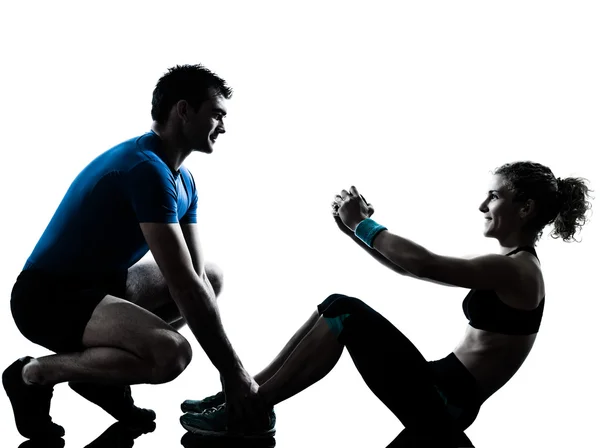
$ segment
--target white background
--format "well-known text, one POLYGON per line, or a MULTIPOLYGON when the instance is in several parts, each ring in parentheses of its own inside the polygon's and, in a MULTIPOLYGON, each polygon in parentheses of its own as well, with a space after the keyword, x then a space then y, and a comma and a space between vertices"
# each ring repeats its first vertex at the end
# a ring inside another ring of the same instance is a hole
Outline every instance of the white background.
MULTIPOLYGON (((328 293, 339 292, 362 298, 400 328, 430 360, 445 356, 455 347, 467 326, 460 304, 467 291, 404 278, 384 269, 339 232, 329 213, 334 194, 353 184, 376 206, 375 218, 395 232, 443 255, 497 252, 497 241, 484 239, 480 202, 484 199, 490 171, 508 161, 531 160, 548 165, 558 177, 583 176, 597 189, 600 104, 600 7, 593 1, 415 2, 337 2, 253 2, 95 2, 7 2, 0 10, 2 171, 1 293, 4 298, 0 319, 2 369, 23 355, 42 356, 50 353, 24 339, 9 314, 9 296, 14 280, 73 178, 95 156, 122 141, 150 130, 151 93, 159 77, 174 64, 202 63, 227 80, 236 92, 228 103, 227 134, 218 139, 213 155, 194 154, 185 162, 195 176, 200 195, 199 216, 207 258, 221 264, 227 280, 220 304, 225 328, 247 369, 256 373, 269 362, 328 293)), ((592 276, 597 275, 598 225, 592 218, 579 236, 582 242, 569 244, 545 236, 538 246, 547 288, 546 312, 534 350, 517 375, 486 403, 467 433, 477 447, 592 446, 598 418, 598 287, 592 276)), ((315 386, 277 406, 277 446, 291 448, 309 446, 385 447, 402 429, 401 424, 367 388, 346 353, 331 374, 315 386)), ((180 401, 212 394, 219 388, 218 374, 196 342, 194 361, 178 379, 166 385, 133 387, 137 403, 157 410, 157 431, 136 440, 136 447, 178 446, 184 431, 178 423, 180 401)), ((113 422, 109 417, 62 385, 56 386, 52 412, 55 421, 65 426, 67 447, 84 447, 113 422)), ((22 440, 15 429, 8 399, 0 393, 1 446, 16 447, 22 440)))

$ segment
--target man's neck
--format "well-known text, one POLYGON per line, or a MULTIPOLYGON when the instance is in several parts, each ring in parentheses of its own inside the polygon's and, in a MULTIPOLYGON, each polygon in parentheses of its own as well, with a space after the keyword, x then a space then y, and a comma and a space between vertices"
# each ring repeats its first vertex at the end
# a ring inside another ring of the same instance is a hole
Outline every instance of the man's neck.
POLYGON ((163 128, 155 122, 153 122, 151 129, 161 140, 160 150, 166 164, 174 171, 178 171, 186 158, 193 151, 190 149, 186 149, 185 147, 172 130, 167 128, 163 128))

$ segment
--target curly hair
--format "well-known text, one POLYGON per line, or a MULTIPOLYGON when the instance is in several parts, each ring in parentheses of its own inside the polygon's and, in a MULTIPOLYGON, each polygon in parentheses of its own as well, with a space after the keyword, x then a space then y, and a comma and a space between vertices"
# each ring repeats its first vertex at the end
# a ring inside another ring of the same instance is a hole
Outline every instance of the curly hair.
POLYGON ((526 225, 524 230, 533 232, 536 236, 536 242, 542 237, 544 228, 548 225, 554 223, 554 228, 550 235, 554 239, 561 238, 567 242, 574 240, 573 236, 586 223, 586 212, 592 208, 589 199, 589 189, 585 182, 588 179, 568 177, 564 179, 556 178, 550 168, 528 160, 504 164, 492 173, 503 177, 507 187, 514 193, 513 202, 523 202, 529 199, 534 200, 538 211, 526 225))
POLYGON ((153 92, 151 115, 153 120, 160 124, 164 124, 167 120, 172 107, 180 100, 185 100, 197 111, 201 104, 208 99, 212 91, 227 99, 231 98, 233 91, 224 80, 200 64, 194 65, 178 65, 170 69, 159 79, 153 92))

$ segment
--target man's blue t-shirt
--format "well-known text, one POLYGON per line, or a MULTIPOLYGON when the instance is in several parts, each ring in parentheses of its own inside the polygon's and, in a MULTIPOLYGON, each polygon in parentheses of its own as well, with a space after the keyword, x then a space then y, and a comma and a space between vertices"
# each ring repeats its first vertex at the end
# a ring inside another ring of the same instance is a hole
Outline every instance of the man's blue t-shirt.
POLYGON ((179 171, 172 171, 161 157, 161 140, 156 134, 150 132, 120 144, 102 154, 94 160, 79 174, 71 185, 42 236, 25 264, 24 269, 37 269, 60 274, 84 274, 89 275, 124 272, 147 253, 148 247, 138 223, 196 223, 198 197, 194 181, 190 172, 182 166, 179 171))

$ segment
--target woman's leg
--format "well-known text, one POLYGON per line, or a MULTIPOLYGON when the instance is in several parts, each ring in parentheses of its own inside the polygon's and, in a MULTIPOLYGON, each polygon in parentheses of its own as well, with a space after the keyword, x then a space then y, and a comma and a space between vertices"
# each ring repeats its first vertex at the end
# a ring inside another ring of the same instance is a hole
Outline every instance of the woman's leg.
POLYGON ((268 406, 272 407, 276 404, 289 398, 320 380, 331 371, 341 356, 344 347, 338 340, 336 334, 332 332, 326 320, 316 311, 307 323, 314 321, 314 324, 301 339, 297 336, 302 335, 302 328, 288 344, 293 350, 280 362, 281 366, 270 378, 260 385, 259 392, 268 406))
MULTIPOLYGON (((268 404, 272 401, 280 402, 313 384, 327 374, 337 362, 341 355, 343 347, 329 329, 327 323, 316 311, 293 336, 273 362, 255 377, 259 387, 259 394, 268 396, 268 401, 263 400, 263 404, 268 404), (317 352, 322 354, 315 363, 314 356, 317 352)), ((225 411, 224 397, 218 394, 199 401, 193 400, 186 400, 182 405, 182 410, 185 414, 179 419, 183 426, 190 432, 195 434, 215 436, 227 433, 227 417, 225 411)), ((270 436, 274 434, 275 416, 271 406, 271 412, 259 428, 245 428, 244 435, 270 436)))
MULTIPOLYGON (((412 434, 418 436, 434 434, 438 437, 448 438, 451 434, 463 433, 455 428, 451 417, 446 411, 445 406, 434 385, 432 373, 427 362, 412 343, 385 318, 358 299, 334 293, 319 305, 315 324, 299 342, 274 375, 260 386, 259 391, 266 405, 271 407, 305 389, 325 376, 338 361, 345 345, 364 380, 377 397, 395 414, 412 434)), ((220 432, 219 415, 209 413, 194 417, 184 417, 189 427, 195 425, 205 431, 208 427, 220 432)), ((303 331, 299 331, 295 336, 296 340, 303 331)))
POLYGON ((463 438, 462 431, 455 427, 452 419, 446 411, 445 406, 434 385, 434 380, 428 363, 412 343, 384 317, 359 300, 351 297, 335 294, 326 299, 319 307, 320 317, 313 328, 298 345, 275 375, 260 387, 260 393, 268 406, 272 406, 296 394, 324 377, 338 361, 344 345, 348 350, 353 361, 369 388, 399 419, 407 429, 393 446, 401 446, 397 442, 420 440, 438 441, 463 438))
POLYGON ((435 389, 428 363, 412 343, 385 318, 358 299, 334 293, 319 306, 320 318, 316 325, 304 338, 284 363, 277 373, 260 388, 261 394, 269 405, 274 405, 304 389, 320 379, 330 371, 340 357, 343 346, 347 348, 358 370, 369 387, 406 426, 427 426, 432 422, 450 422, 449 417, 445 410, 443 401, 435 389))
MULTIPOLYGON (((319 318, 319 314, 315 312, 310 317, 292 337, 271 363, 254 377, 255 380, 259 386, 263 384, 276 374, 297 346, 312 329, 319 318)), ((181 409, 184 413, 188 412, 199 413, 224 403, 225 398, 222 392, 218 393, 200 400, 190 399, 184 401, 181 405, 181 409)))
POLYGON ((319 318, 318 312, 314 312, 310 317, 292 337, 270 364, 260 372, 254 376, 255 381, 260 385, 262 385, 272 378, 282 367, 286 361, 300 343, 315 326, 319 318))

